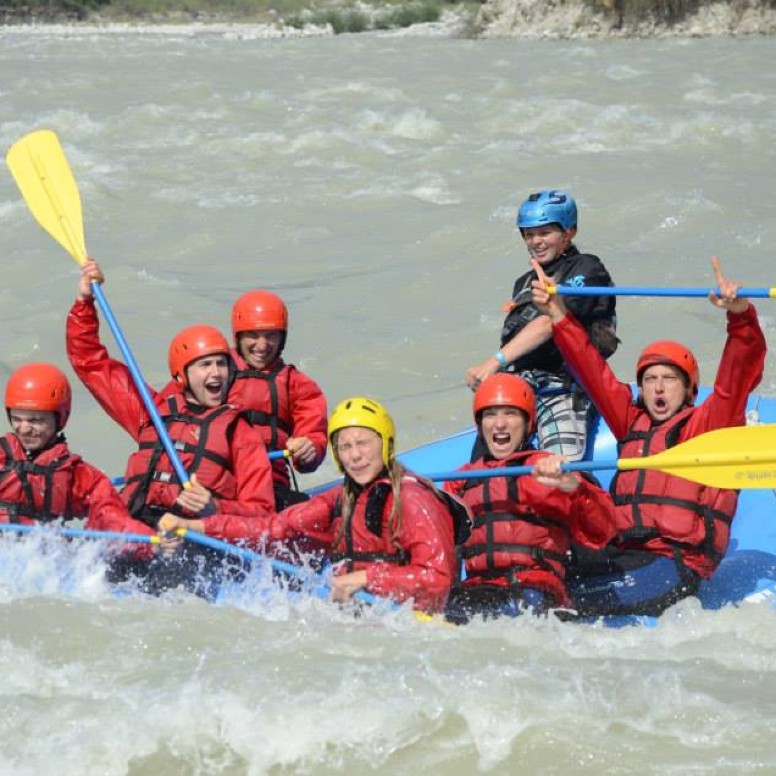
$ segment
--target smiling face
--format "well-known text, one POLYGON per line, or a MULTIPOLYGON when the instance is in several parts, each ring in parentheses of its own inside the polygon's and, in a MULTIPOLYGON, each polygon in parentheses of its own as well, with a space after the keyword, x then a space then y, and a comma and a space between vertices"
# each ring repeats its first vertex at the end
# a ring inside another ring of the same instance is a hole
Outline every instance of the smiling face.
POLYGON ((641 375, 641 395, 644 407, 653 421, 662 422, 670 418, 680 410, 688 400, 687 376, 678 368, 668 364, 658 364, 646 368, 641 375))
POLYGON ((238 350, 240 354, 251 368, 261 370, 271 365, 277 357, 282 343, 284 332, 279 330, 251 330, 238 333, 238 350))
POLYGON ((480 422, 481 434, 490 453, 496 460, 502 460, 507 458, 522 447, 527 431, 527 423, 525 413, 516 407, 487 407, 482 412, 480 422))
POLYGON ((9 409, 8 414, 10 424, 25 451, 29 453, 37 452, 45 448, 57 432, 57 414, 52 411, 9 409))
POLYGON ((563 254, 567 249, 576 233, 576 229, 563 230, 557 223, 543 226, 523 228, 521 232, 531 258, 535 259, 543 266, 548 264, 563 254))
POLYGON ((188 386, 185 392, 188 398, 207 408, 212 408, 220 405, 224 402, 228 386, 229 368, 227 355, 219 353, 201 357, 190 363, 186 368, 188 386))
POLYGON ((382 473, 385 466, 382 455, 382 440, 380 435, 370 429, 355 426, 344 428, 338 431, 334 440, 334 448, 345 472, 350 478, 360 485, 367 485, 378 477, 382 473))

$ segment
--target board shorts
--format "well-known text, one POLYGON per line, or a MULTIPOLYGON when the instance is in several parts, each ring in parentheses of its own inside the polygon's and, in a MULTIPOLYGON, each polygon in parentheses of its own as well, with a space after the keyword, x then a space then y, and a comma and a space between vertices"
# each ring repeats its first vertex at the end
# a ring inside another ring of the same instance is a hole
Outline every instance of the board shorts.
POLYGON ((568 461, 579 461, 590 457, 599 416, 591 400, 569 377, 539 370, 527 370, 519 373, 532 387, 536 393, 537 407, 537 427, 536 431, 539 449, 565 456, 568 461))

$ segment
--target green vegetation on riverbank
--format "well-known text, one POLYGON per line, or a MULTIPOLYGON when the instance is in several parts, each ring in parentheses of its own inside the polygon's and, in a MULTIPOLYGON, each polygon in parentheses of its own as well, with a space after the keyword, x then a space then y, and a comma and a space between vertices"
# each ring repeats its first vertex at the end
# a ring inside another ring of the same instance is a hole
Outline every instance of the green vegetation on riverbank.
MULTIPOLYGON (((458 11, 473 18, 480 4, 479 0, 109 0, 0 0, 0 22, 9 23, 80 21, 109 22, 135 21, 145 23, 204 21, 271 23, 281 21, 292 27, 330 24, 335 33, 406 27, 418 23, 439 21, 446 9, 458 11)), ((668 25, 676 24, 696 13, 704 6, 718 4, 720 0, 581 0, 618 24, 635 24, 647 20, 668 25)), ((753 0, 728 0, 727 5, 740 10, 752 4, 753 0)), ((761 8, 776 8, 776 0, 756 0, 761 8)), ((563 6, 565 0, 548 0, 548 5, 563 6)))
POLYGON ((330 25, 335 33, 398 28, 423 23, 439 21, 445 9, 457 7, 462 10, 468 1, 473 13, 478 4, 475 0, 465 0, 454 5, 446 0, 366 0, 362 2, 351 0, 0 0, 0 23, 95 22, 179 23, 194 21, 273 23, 282 20, 286 25, 299 28, 309 25, 330 25))

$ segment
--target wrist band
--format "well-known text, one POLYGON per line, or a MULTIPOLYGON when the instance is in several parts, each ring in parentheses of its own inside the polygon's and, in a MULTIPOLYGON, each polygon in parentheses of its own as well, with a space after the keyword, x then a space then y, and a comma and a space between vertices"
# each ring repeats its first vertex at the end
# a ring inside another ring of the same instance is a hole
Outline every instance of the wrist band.
POLYGON ((499 363, 501 368, 504 369, 507 367, 508 363, 505 357, 501 351, 497 351, 493 356, 499 363))

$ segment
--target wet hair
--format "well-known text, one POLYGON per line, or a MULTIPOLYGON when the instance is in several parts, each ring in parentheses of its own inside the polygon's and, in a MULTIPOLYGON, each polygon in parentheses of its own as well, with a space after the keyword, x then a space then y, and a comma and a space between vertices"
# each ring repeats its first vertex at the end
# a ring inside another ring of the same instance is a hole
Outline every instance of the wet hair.
MULTIPOLYGON (((398 539, 402 527, 401 488, 402 478, 407 470, 399 461, 392 457, 386 472, 390 482, 393 499, 392 508, 388 520, 389 535, 392 545, 398 550, 402 549, 398 539)), ((342 523, 333 543, 335 547, 340 543, 348 531, 351 523, 356 501, 363 488, 353 481, 349 476, 345 475, 342 498, 342 523)))

